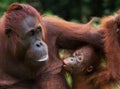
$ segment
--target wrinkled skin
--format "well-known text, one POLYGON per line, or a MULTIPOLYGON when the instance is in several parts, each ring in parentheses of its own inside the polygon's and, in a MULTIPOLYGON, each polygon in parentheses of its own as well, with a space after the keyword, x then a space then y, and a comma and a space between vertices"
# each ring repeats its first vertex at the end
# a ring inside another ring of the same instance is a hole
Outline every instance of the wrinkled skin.
POLYGON ((25 37, 23 39, 24 43, 26 43, 26 47, 28 47, 26 54, 26 61, 30 62, 31 63, 37 62, 35 64, 35 66, 38 61, 38 64, 44 62, 48 60, 48 53, 47 46, 43 40, 42 39, 42 30, 41 26, 39 22, 36 18, 32 17, 27 17, 22 23, 23 29, 25 29, 27 30, 23 30, 25 31, 23 33, 25 34, 21 37, 25 37))
POLYGON ((48 48, 45 42, 44 37, 44 33, 45 29, 40 17, 40 15, 32 6, 25 4, 13 3, 13 4, 9 6, 6 12, 0 20, 0 56, 0 89, 36 89, 37 85, 36 81, 37 79, 36 75, 39 69, 44 65, 45 65, 49 58, 48 53, 48 48))

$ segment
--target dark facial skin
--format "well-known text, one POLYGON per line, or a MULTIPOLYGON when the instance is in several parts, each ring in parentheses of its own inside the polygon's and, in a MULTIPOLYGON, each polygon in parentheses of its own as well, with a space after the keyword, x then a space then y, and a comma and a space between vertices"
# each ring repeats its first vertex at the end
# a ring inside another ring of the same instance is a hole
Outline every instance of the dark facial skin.
POLYGON ((25 37, 23 38, 24 40, 24 44, 25 42, 28 48, 26 53, 26 57, 27 61, 30 61, 31 59, 31 63, 34 62, 44 62, 48 60, 48 53, 47 46, 43 40, 42 37, 42 28, 39 22, 36 18, 30 16, 26 18, 22 23, 23 29, 27 29, 22 31, 24 32, 22 33, 24 33, 22 37, 25 37))
MULTIPOLYGON (((19 55, 17 55, 18 59, 19 60, 23 60, 27 63, 34 66, 37 66, 38 63, 39 67, 41 65, 48 60, 48 51, 46 43, 43 41, 42 30, 42 28, 40 22, 37 20, 38 19, 32 16, 28 16, 21 22, 20 26, 18 26, 19 28, 17 29, 21 31, 20 32, 19 36, 21 40, 20 41, 17 45, 17 53, 15 53, 19 55)), ((9 37, 12 31, 10 33, 10 30, 7 34, 9 38, 11 37, 9 37)))

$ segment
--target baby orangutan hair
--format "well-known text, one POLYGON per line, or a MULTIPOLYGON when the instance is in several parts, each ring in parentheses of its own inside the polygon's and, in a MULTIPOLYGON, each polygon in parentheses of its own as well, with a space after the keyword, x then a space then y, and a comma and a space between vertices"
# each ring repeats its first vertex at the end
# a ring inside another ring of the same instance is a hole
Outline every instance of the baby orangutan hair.
POLYGON ((94 77, 99 73, 100 67, 100 58, 101 58, 99 54, 96 51, 95 53, 95 49, 93 47, 86 45, 88 46, 83 46, 83 47, 76 50, 75 51, 72 56, 73 57, 69 57, 63 60, 64 64, 65 71, 66 69, 69 73, 70 72, 73 82, 72 83, 72 89, 82 89, 80 88, 85 89, 99 89, 98 86, 93 85, 95 84, 93 80, 93 82, 90 81, 94 79, 93 77, 94 77))
POLYGON ((96 62, 100 61, 96 59, 98 58, 94 50, 91 46, 85 46, 76 50, 75 51, 72 56, 73 57, 69 57, 63 60, 65 69, 72 73, 73 74, 78 74, 76 73, 82 74, 89 73, 93 71, 94 67, 95 67, 99 64, 96 62))

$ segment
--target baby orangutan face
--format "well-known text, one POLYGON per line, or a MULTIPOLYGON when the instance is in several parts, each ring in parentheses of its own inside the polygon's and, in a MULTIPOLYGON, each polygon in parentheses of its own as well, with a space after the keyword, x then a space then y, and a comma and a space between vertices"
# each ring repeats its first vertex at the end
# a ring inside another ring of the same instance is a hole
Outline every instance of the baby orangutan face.
POLYGON ((83 53, 80 53, 78 49, 77 51, 74 52, 72 57, 69 57, 63 60, 64 64, 64 67, 67 71, 72 72, 74 68, 79 67, 79 66, 82 62, 84 58, 84 57, 83 53))
POLYGON ((69 57, 63 60, 64 64, 64 66, 65 70, 66 70, 72 73, 76 73, 74 74, 78 73, 81 74, 79 73, 91 72, 93 69, 93 65, 92 65, 94 61, 95 58, 96 60, 96 56, 94 51, 93 48, 89 47, 90 46, 87 46, 83 47, 79 49, 78 49, 74 52, 72 57, 69 57))

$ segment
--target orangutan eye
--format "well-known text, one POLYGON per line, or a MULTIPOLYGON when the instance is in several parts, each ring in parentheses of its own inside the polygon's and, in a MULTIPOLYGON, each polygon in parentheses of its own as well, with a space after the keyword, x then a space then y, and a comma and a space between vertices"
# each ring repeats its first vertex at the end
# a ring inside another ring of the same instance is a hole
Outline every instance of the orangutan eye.
POLYGON ((79 55, 81 56, 78 56, 78 62, 80 62, 84 59, 83 55, 79 55))
POLYGON ((42 33, 42 29, 39 25, 36 30, 37 33, 42 33))
POLYGON ((77 53, 76 51, 75 56, 78 56, 78 52, 77 53))
POLYGON ((35 35, 35 31, 33 30, 32 29, 29 33, 29 36, 34 36, 35 35))
POLYGON ((71 61, 74 61, 74 59, 71 59, 71 61))
POLYGON ((78 56, 79 54, 80 53, 76 52, 72 55, 74 56, 78 56))
POLYGON ((83 60, 83 57, 81 56, 79 56, 79 60, 83 60))

